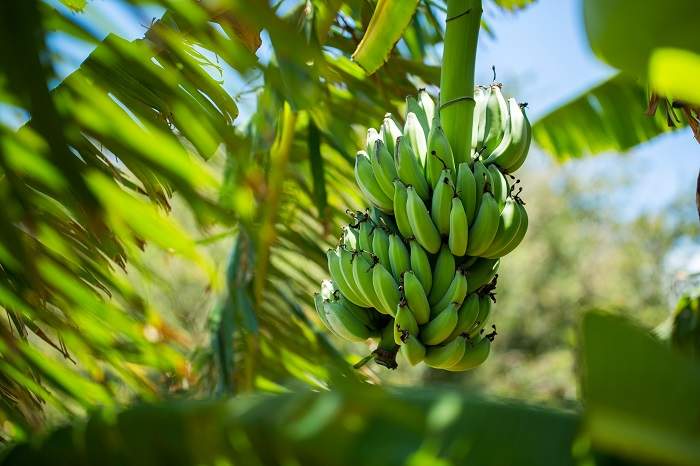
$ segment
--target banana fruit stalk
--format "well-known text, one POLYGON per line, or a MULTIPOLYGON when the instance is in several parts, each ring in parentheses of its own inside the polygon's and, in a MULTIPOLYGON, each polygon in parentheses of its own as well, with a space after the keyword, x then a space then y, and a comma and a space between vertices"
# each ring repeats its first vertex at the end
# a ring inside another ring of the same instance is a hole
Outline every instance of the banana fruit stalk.
POLYGON ((336 336, 356 343, 372 339, 378 343, 374 353, 376 363, 394 368, 397 351, 410 366, 422 363, 434 369, 457 371, 469 370, 479 366, 488 358, 496 332, 491 317, 501 258, 516 249, 527 233, 528 219, 517 178, 512 174, 525 163, 532 135, 523 104, 504 96, 500 83, 475 88, 471 159, 458 164, 440 122, 440 110, 425 89, 406 99, 406 112, 403 127, 387 112, 378 129, 370 128, 363 148, 357 154, 353 172, 360 192, 369 206, 369 210, 350 212, 354 220, 343 228, 337 247, 326 252, 330 280, 324 280, 314 302, 318 319, 336 336))

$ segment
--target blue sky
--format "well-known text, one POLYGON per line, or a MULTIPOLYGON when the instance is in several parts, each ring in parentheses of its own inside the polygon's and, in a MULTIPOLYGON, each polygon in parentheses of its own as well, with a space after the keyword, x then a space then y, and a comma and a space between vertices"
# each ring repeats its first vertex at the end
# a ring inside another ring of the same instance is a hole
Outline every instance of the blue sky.
MULTIPOLYGON (((504 90, 515 89, 519 100, 529 102, 528 111, 533 121, 611 75, 614 71, 597 60, 589 50, 582 25, 580 0, 538 0, 535 4, 515 14, 502 11, 485 1, 485 17, 497 37, 493 39, 483 34, 477 56, 477 82, 491 82, 491 65, 496 66, 499 81, 504 83, 504 90)), ((672 199, 681 192, 691 203, 700 159, 700 146, 694 142, 689 129, 684 129, 673 134, 662 136, 627 154, 609 154, 565 163, 560 169, 564 171, 574 171, 584 177, 609 176, 629 176, 633 181, 619 192, 609 195, 626 200, 625 214, 632 216, 642 210, 660 210, 672 199)), ((133 11, 127 11, 119 0, 91 0, 84 14, 102 33, 113 32, 129 39, 142 37, 151 19, 160 15, 161 10, 156 8, 144 8, 135 21, 133 11)), ((54 35, 49 44, 65 58, 56 66, 60 78, 68 74, 92 51, 89 46, 61 35, 54 35)), ((233 73, 225 73, 225 87, 233 93, 240 89, 241 83, 233 73)), ((241 102, 242 119, 251 111, 251 101, 241 102)), ((21 116, 8 116, 8 112, 0 110, 0 119, 21 121, 21 116)), ((544 157, 535 153, 529 164, 542 163, 544 157)), ((47 0, 51 3, 58 4, 58 0, 47 0)))

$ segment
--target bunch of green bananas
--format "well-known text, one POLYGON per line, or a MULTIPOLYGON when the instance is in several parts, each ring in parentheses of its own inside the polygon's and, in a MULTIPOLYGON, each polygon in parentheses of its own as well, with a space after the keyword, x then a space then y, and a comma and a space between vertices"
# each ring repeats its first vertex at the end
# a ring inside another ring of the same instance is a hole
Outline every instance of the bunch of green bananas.
POLYGON ((403 131, 390 114, 386 115, 379 130, 369 129, 365 149, 357 153, 355 168, 356 181, 364 197, 372 206, 365 212, 352 212, 353 221, 344 228, 337 247, 326 252, 331 280, 325 280, 315 299, 318 316, 332 332, 351 341, 362 341, 373 337, 379 339, 378 350, 395 355, 399 349, 411 366, 423 362, 430 367, 454 371, 466 370, 478 366, 487 358, 496 331, 486 332, 501 257, 509 253, 523 240, 529 221, 512 173, 522 165, 529 149, 531 130, 522 106, 513 99, 505 99, 498 84, 476 90, 471 154, 456 158, 443 131, 435 104, 425 90, 407 98, 407 111, 403 131))

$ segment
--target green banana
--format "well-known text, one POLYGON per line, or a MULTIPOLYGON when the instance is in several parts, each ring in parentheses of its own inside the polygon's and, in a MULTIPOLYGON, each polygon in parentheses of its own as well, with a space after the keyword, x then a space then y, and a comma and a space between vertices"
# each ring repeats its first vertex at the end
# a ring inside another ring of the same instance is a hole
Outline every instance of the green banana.
POLYGON ((430 262, 426 252, 415 239, 409 241, 411 269, 420 282, 426 294, 430 292, 432 285, 432 272, 430 262))
POLYGON ((420 340, 426 345, 434 346, 439 344, 447 339, 454 329, 458 321, 457 307, 453 302, 446 309, 426 324, 420 329, 420 340))
POLYGON ((477 204, 476 203, 476 183, 474 175, 468 163, 464 162, 459 164, 457 171, 456 191, 459 197, 462 202, 469 226, 471 224, 474 218, 477 204))
POLYGON ((425 169, 426 161, 427 146, 426 135, 419 120, 415 113, 409 112, 406 116, 406 120, 403 133, 417 157, 417 159, 420 165, 421 169, 425 169))
POLYGON ((378 343, 377 350, 384 350, 388 352, 395 352, 398 350, 398 346, 394 341, 394 319, 391 319, 382 329, 380 335, 378 343))
POLYGON ((380 139, 379 133, 373 128, 369 128, 367 132, 366 142, 365 149, 366 152, 370 157, 373 156, 376 141, 380 139))
POLYGON ((342 237, 342 243, 348 250, 353 251, 359 249, 359 229, 355 227, 349 225, 343 228, 342 237))
POLYGON ((331 279, 326 279, 321 281, 321 296, 323 300, 337 300, 338 296, 338 291, 339 289, 336 282, 331 279))
MULTIPOLYGON (((365 293, 361 292, 359 285, 355 280, 353 272, 353 263, 356 252, 351 252, 346 249, 341 247, 339 250, 340 261, 339 262, 342 276, 354 295, 354 296, 359 298, 361 302, 356 302, 356 304, 366 307, 372 307, 375 305, 365 297, 365 293)), ((350 298, 350 293, 345 295, 350 298)))
POLYGON ((511 173, 515 172, 519 168, 520 168, 525 161, 528 154, 532 136, 532 128, 523 108, 522 112, 524 120, 524 124, 526 132, 522 150, 515 159, 512 163, 508 164, 503 167, 506 172, 511 173))
POLYGON ((487 131, 488 130, 485 112, 490 90, 477 86, 474 90, 474 94, 475 106, 473 116, 472 141, 471 147, 475 153, 471 158, 475 158, 482 149, 487 131))
POLYGON ((443 235, 449 234, 450 212, 451 211, 452 199, 454 196, 453 181, 449 168, 441 171, 440 177, 434 187, 431 202, 431 216, 433 221, 439 232, 443 235))
POLYGON ((449 248, 453 255, 460 257, 465 255, 468 242, 468 224, 466 214, 461 200, 457 197, 453 197, 452 202, 449 219, 449 231, 448 242, 449 248))
POLYGON ((330 324, 326 316, 324 305, 324 298, 318 293, 314 293, 314 303, 317 314, 319 318, 326 327, 335 335, 341 337, 333 328, 330 324))
POLYGON ((371 162, 366 152, 361 151, 357 153, 355 164, 355 177, 358 185, 366 200, 385 212, 393 212, 393 203, 381 189, 376 179, 373 171, 371 162))
POLYGON ((453 339, 459 335, 466 334, 472 329, 479 316, 480 306, 480 301, 479 296, 475 293, 471 293, 464 301, 458 311, 458 321, 455 328, 449 337, 449 339, 453 339))
POLYGON ((418 336, 419 332, 418 324, 411 309, 404 301, 401 301, 397 307, 394 319, 394 337, 395 343, 401 345, 404 333, 408 332, 409 335, 418 336))
POLYGON ((443 346, 435 346, 427 348, 427 349, 424 359, 425 364, 432 368, 441 369, 446 369, 458 363, 463 357, 466 347, 466 339, 463 337, 457 337, 443 346))
POLYGON ((441 299, 433 306, 432 310, 434 315, 443 312, 449 304, 454 304, 458 307, 460 307, 467 293, 468 285, 468 281, 465 273, 462 269, 458 269, 448 289, 441 299))
POLYGON ((396 225, 394 219, 394 213, 390 214, 385 213, 378 209, 374 207, 369 207, 369 217, 375 225, 377 227, 383 228, 386 231, 397 231, 396 225))
POLYGON ((527 213, 523 205, 516 201, 515 208, 520 212, 520 221, 517 232, 512 239, 503 248, 491 251, 491 256, 500 257, 505 256, 518 246, 524 238, 528 228, 528 218, 527 213))
POLYGON ((395 192, 393 200, 394 212, 396 224, 400 234, 405 238, 410 238, 414 236, 408 219, 407 208, 407 195, 406 186, 399 180, 394 180, 395 192))
POLYGON ((483 196, 474 222, 468 232, 469 240, 466 253, 471 256, 479 256, 485 252, 495 237, 498 228, 500 212, 498 204, 490 192, 485 192, 483 196))
POLYGON ((442 169, 449 169, 451 173, 455 173, 455 162, 453 152, 439 121, 439 115, 436 114, 433 120, 432 126, 428 135, 427 145, 426 176, 428 181, 431 186, 435 186, 441 175, 442 169))
POLYGON ((414 366, 423 361, 426 353, 426 348, 415 335, 406 334, 400 349, 401 353, 410 364, 414 366))
POLYGON ((467 294, 471 293, 475 291, 491 281, 497 273, 500 264, 500 260, 497 258, 492 259, 478 258, 474 263, 467 271, 468 285, 467 294))
POLYGON ((359 249, 365 251, 372 252, 372 235, 373 223, 369 219, 369 217, 367 217, 360 222, 359 229, 358 243, 359 249))
POLYGON ((490 92, 486 106, 486 117, 488 129, 485 135, 484 144, 486 154, 490 154, 498 145, 503 137, 506 129, 509 123, 508 108, 508 104, 502 93, 500 84, 493 84, 490 88, 490 92))
POLYGON ((396 167, 393 157, 388 151, 383 141, 379 138, 375 143, 375 149, 370 158, 374 175, 380 187, 384 193, 389 199, 393 199, 394 193, 394 186, 393 182, 397 177, 396 167))
POLYGON ((369 309, 355 305, 344 296, 341 292, 335 281, 326 279, 321 282, 321 291, 320 295, 323 301, 339 301, 359 320, 365 325, 372 330, 377 330, 375 326, 375 321, 373 317, 373 312, 369 309))
POLYGON ((440 248, 441 242, 441 238, 437 229, 433 223, 425 205, 413 187, 409 186, 407 189, 407 208, 408 220, 415 238, 426 251, 433 253, 437 253, 440 248))
POLYGON ((396 139, 402 135, 401 129, 398 126, 390 113, 386 113, 383 120, 379 133, 380 136, 384 142, 386 147, 390 154, 395 154, 396 139))
POLYGON ((422 109, 426 115, 427 122, 430 124, 433 121, 436 114, 435 111, 435 102, 429 94, 424 88, 420 88, 418 92, 418 101, 419 105, 422 109))
POLYGON ((500 215, 498 229, 494 238, 484 255, 486 257, 501 257, 497 254, 505 248, 514 238, 518 232, 520 224, 522 218, 521 214, 521 210, 516 207, 516 201, 511 198, 508 198, 500 215))
POLYGON ((429 301, 432 305, 438 302, 448 290, 455 274, 456 268, 455 258, 450 251, 448 245, 443 244, 438 254, 432 275, 432 286, 429 295, 429 301))
POLYGON ((377 320, 378 314, 375 313, 374 310, 358 306, 352 303, 339 292, 338 302, 339 301, 359 320, 371 330, 373 336, 378 335, 377 320))
POLYGON ((399 137, 396 142, 397 147, 395 153, 397 172, 399 179, 405 184, 413 187, 421 198, 425 201, 429 199, 429 187, 421 166, 409 142, 403 137, 399 137))
POLYGON ((480 160, 474 161, 473 169, 473 173, 475 181, 475 214, 473 218, 475 218, 484 192, 489 189, 493 184, 490 173, 484 164, 480 160))
POLYGON ((491 186, 493 195, 499 206, 499 211, 503 209, 504 205, 509 193, 509 186, 505 177, 498 168, 496 165, 489 165, 487 168, 491 176, 492 186, 491 186))
POLYGON ((363 341, 373 336, 373 332, 357 318, 352 313, 341 301, 324 301, 323 306, 327 321, 332 329, 343 338, 352 341, 363 341))
POLYGON ((385 114, 381 127, 368 129, 365 150, 358 152, 354 167, 354 175, 362 196, 371 206, 365 211, 350 212, 354 222, 344 227, 338 247, 326 253, 331 280, 322 280, 320 293, 314 296, 314 304, 320 320, 335 335, 355 342, 382 334, 375 355, 376 363, 395 369, 395 354, 398 348, 411 365, 423 361, 430 367, 452 370, 464 370, 478 366, 487 358, 495 332, 484 335, 491 310, 500 258, 519 245, 527 231, 528 217, 518 193, 512 193, 506 175, 518 169, 525 161, 533 130, 522 107, 513 99, 504 99, 500 83, 475 89, 471 157, 464 161, 469 152, 460 155, 458 163, 441 125, 435 102, 425 90, 407 98, 405 126, 400 128, 390 114, 385 114))
POLYGON ((389 237, 389 262, 392 273, 396 280, 400 280, 401 276, 405 271, 410 269, 410 258, 408 250, 399 236, 395 234, 391 234, 389 237))
POLYGON ((523 110, 514 98, 508 99, 509 117, 509 123, 507 132, 502 141, 486 159, 485 164, 495 163, 502 168, 512 165, 517 161, 523 152, 527 152, 528 134, 527 121, 523 110))
POLYGON ((413 313, 417 323, 421 325, 427 323, 430 317, 430 306, 424 289, 419 280, 413 271, 409 270, 404 273, 403 278, 403 288, 404 296, 409 306, 413 313))
POLYGON ((326 253, 327 256, 328 266, 331 276, 341 293, 349 300, 355 304, 364 307, 370 307, 371 305, 361 296, 354 291, 353 287, 348 284, 343 275, 340 264, 340 252, 336 249, 329 249, 326 253))
POLYGON ((446 369, 450 371, 465 371, 479 366, 487 359, 490 353, 491 342, 491 338, 485 337, 473 345, 467 345, 467 346, 461 359, 456 364, 446 369))
POLYGON ((354 257, 352 266, 352 270, 354 281, 357 285, 357 289, 364 298, 368 302, 375 308, 379 309, 381 305, 374 289, 373 284, 373 274, 372 270, 376 263, 376 257, 364 251, 360 251, 354 257))
POLYGON ((389 265, 389 239, 388 235, 386 231, 383 227, 375 227, 372 237, 372 251, 378 258, 380 263, 386 266, 389 265))
POLYGON ((400 293, 398 287, 398 285, 389 271, 381 264, 376 264, 373 269, 373 274, 372 278, 373 282, 373 287, 381 306, 380 311, 382 311, 393 316, 395 313, 400 300, 400 293))
POLYGON ((427 135, 430 129, 430 123, 431 119, 429 119, 426 113, 418 100, 416 96, 406 96, 406 110, 407 114, 413 113, 416 117, 424 134, 427 135))
POLYGON ((468 335, 471 340, 478 340, 483 330, 486 326, 492 309, 492 301, 488 295, 479 296, 479 313, 476 320, 468 332, 468 335))

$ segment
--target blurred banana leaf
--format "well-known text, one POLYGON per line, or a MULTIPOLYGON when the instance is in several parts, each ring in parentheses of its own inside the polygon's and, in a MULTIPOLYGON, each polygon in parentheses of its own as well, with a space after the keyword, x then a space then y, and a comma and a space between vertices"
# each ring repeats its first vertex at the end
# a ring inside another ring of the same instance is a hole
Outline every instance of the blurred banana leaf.
POLYGON ((419 1, 394 2, 386 0, 378 0, 376 7, 362 39, 352 57, 365 71, 369 75, 374 73, 385 62, 387 57, 411 20, 419 1))
MULTIPOLYGON (((416 91, 416 83, 437 84, 440 68, 424 64, 423 51, 396 49, 370 80, 350 57, 372 12, 356 2, 299 2, 282 11, 258 2, 153 2, 165 12, 146 28, 143 38, 128 41, 75 11, 84 11, 87 2, 50 3, 36 0, 0 5, 1 41, 0 101, 26 114, 30 121, 18 131, 4 125, 0 130, 0 199, 5 207, 0 214, 0 304, 9 318, 2 326, 2 403, 0 411, 5 436, 19 438, 44 427, 47 405, 53 421, 85 413, 96 405, 109 406, 134 399, 155 400, 173 392, 220 393, 255 389, 282 391, 299 383, 325 388, 337 379, 362 378, 338 353, 312 313, 312 294, 326 275, 324 250, 337 242, 331 235, 347 218, 344 210, 363 206, 353 186, 352 157, 364 136, 359 128, 378 125, 387 110, 399 116, 405 96, 416 91), (142 256, 147 244, 183 258, 202 270, 208 281, 201 294, 215 293, 220 299, 209 315, 210 345, 199 345, 197 330, 163 317, 165 309, 156 309, 126 273, 127 266, 146 277, 160 274, 142 256), (225 281, 219 278, 212 262, 182 225, 168 217, 173 194, 182 200, 199 229, 230 225, 237 244, 248 243, 225 281), (95 47, 86 61, 59 83, 53 70, 57 60, 46 44, 49 34, 59 34, 95 47), (255 111, 238 127, 238 99, 256 93, 255 111), (275 149, 287 105, 293 114, 283 151, 275 149)), ((416 16, 424 45, 438 44, 427 9, 419 8, 416 16)), ((141 18, 140 2, 118 2, 134 23, 141 18)))
POLYGON ((652 54, 649 65, 649 79, 651 86, 661 94, 671 96, 680 101, 684 101, 700 108, 700 91, 697 85, 697 78, 700 74, 700 54, 686 50, 674 48, 658 48, 652 54))
POLYGON ((663 4, 652 1, 620 0, 612 2, 601 0, 582 1, 582 14, 590 47, 597 56, 622 72, 584 93, 579 97, 562 105, 536 122, 533 133, 536 142, 545 150, 560 160, 611 151, 623 152, 676 128, 690 125, 696 138, 700 143, 700 114, 696 80, 700 47, 697 40, 697 26, 700 22, 700 14, 695 0, 672 0, 663 4))
POLYGON ((700 368, 690 359, 653 337, 649 332, 615 316, 592 313, 586 316, 583 326, 584 347, 583 352, 583 393, 586 408, 585 425, 594 447, 621 457, 653 464, 700 465, 700 368))
POLYGON ((514 10, 522 9, 535 2, 535 0, 494 0, 495 4, 504 9, 513 11, 514 10))
POLYGON ((700 13, 695 0, 666 0, 662 5, 652 0, 617 0, 613 2, 602 0, 586 0, 582 5, 585 28, 591 48, 596 55, 611 65, 634 76, 644 77, 648 75, 650 57, 658 48, 674 48, 700 53, 700 44, 697 40, 697 28, 700 21, 700 13))
POLYGON ((118 414, 96 414, 86 423, 60 429, 38 444, 19 445, 6 452, 1 465, 140 465, 277 464, 332 465, 361 464, 368 466, 394 464, 424 465, 433 464, 523 465, 562 466, 574 464, 571 447, 577 430, 578 414, 508 402, 487 400, 447 390, 384 390, 363 385, 321 393, 304 392, 295 394, 244 396, 225 402, 184 402, 136 407, 118 414))
POLYGON ((678 110, 673 108, 664 98, 659 109, 651 117, 643 111, 648 105, 648 92, 645 86, 636 79, 624 74, 618 74, 561 106, 537 120, 533 126, 533 136, 536 143, 544 150, 561 160, 608 152, 624 152, 660 135, 685 125, 678 110))

